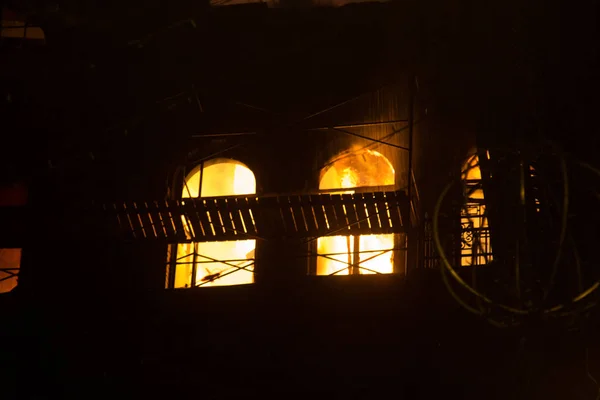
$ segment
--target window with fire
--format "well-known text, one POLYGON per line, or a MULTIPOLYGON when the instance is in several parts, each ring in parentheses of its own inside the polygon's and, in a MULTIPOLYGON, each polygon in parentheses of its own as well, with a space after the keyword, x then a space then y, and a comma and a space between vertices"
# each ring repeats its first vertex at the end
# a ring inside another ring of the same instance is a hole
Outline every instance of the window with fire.
MULTIPOLYGON (((395 234, 364 234, 362 235, 343 235, 322 237, 317 240, 317 254, 316 275, 322 275, 390 274, 394 272, 395 234)), ((323 169, 320 180, 319 190, 334 193, 352 193, 363 190, 379 190, 393 187, 395 180, 395 171, 389 160, 381 154, 372 150, 349 151, 338 156, 323 169)), ((378 210, 377 218, 389 218, 389 210, 378 210)))
POLYGON ((461 176, 463 183, 464 196, 465 200, 461 213, 461 266, 468 266, 485 265, 492 260, 492 253, 489 227, 483 189, 481 185, 482 178, 478 155, 474 154, 469 156, 462 169, 461 176))
MULTIPOLYGON (((487 264, 493 260, 493 255, 491 243, 490 230, 486 208, 484 192, 482 186, 482 176, 477 153, 473 150, 473 154, 468 157, 462 168, 461 177, 463 184, 463 194, 465 199, 461 213, 461 248, 460 253, 462 266, 474 266, 487 264)), ((533 165, 529 165, 522 173, 527 173, 534 182, 538 180, 538 173, 533 165)), ((539 197, 535 196, 533 198, 536 212, 540 212, 541 205, 539 197)), ((489 150, 484 155, 489 161, 490 155, 489 150)))
MULTIPOLYGON (((256 243, 254 239, 241 240, 181 243, 171 247, 171 261, 170 266, 175 268, 174 288, 182 288, 200 286, 232 285, 253 283, 254 255, 256 243)), ((256 194, 256 182, 254 174, 248 167, 241 163, 230 159, 215 159, 205 162, 191 171, 185 178, 182 193, 182 198, 210 197, 220 196, 247 195, 256 194)))
MULTIPOLYGON (((170 247, 169 268, 175 268, 173 286, 177 288, 247 284, 253 283, 256 241, 252 239, 242 240, 181 243, 170 247)), ((394 272, 394 250, 396 238, 394 234, 365 234, 363 235, 342 235, 319 237, 316 242, 316 275, 326 275, 390 274, 394 272)), ((366 150, 359 152, 347 152, 341 154, 323 168, 320 179, 319 190, 325 193, 352 193, 363 190, 391 190, 395 181, 395 171, 388 159, 376 151, 366 150)), ((256 194, 256 181, 253 172, 245 165, 237 161, 229 159, 216 159, 204 163, 194 169, 185 177, 181 198, 247 195, 256 194)), ((388 210, 380 210, 380 214, 375 218, 390 218, 388 210)))

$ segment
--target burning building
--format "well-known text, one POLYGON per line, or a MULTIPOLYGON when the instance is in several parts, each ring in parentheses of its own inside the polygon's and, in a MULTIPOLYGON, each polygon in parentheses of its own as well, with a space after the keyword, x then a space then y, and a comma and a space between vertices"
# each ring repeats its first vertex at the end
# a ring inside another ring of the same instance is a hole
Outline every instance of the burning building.
MULTIPOLYGON (((473 320, 447 292, 440 275, 440 247, 463 277, 480 268, 494 268, 511 257, 507 217, 514 211, 501 193, 510 193, 513 173, 501 150, 517 141, 514 126, 527 126, 534 97, 526 90, 532 78, 520 68, 537 68, 514 43, 524 38, 521 28, 503 24, 478 7, 436 4, 437 12, 410 2, 332 2, 325 7, 308 7, 300 2, 175 4, 167 17, 155 3, 145 5, 152 19, 131 4, 116 12, 65 6, 65 11, 35 11, 45 43, 34 48, 14 46, 7 92, 29 94, 12 103, 12 130, 40 134, 44 139, 27 145, 27 135, 15 135, 29 153, 12 156, 28 189, 27 207, 5 213, 16 234, 3 234, 1 279, 12 282, 0 287, 17 328, 31 322, 37 348, 21 341, 13 362, 21 373, 14 388, 32 395, 51 393, 63 398, 87 398, 92 384, 99 399, 119 394, 224 398, 250 395, 278 397, 295 393, 372 398, 393 392, 410 399, 452 392, 462 399, 521 394, 521 384, 510 381, 517 346, 482 320, 473 320), (462 183, 443 206, 436 203, 446 184, 453 179, 462 183), (51 368, 34 361, 43 357, 53 360, 51 368), (47 384, 28 388, 30 378, 47 384), (495 46, 479 46, 482 35, 495 46), (440 221, 433 232, 432 215, 440 221)), ((527 190, 536 191, 535 167, 529 166, 527 190)), ((526 203, 543 210, 542 191, 526 203)), ((535 393, 571 390, 549 385, 535 393)), ((560 371, 574 383, 573 371, 560 371)))

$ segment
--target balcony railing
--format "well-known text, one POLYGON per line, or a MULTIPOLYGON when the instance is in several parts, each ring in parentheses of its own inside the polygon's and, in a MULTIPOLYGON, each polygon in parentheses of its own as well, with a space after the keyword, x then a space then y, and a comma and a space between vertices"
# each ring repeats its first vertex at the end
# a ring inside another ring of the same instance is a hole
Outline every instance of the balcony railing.
POLYGON ((409 203, 404 191, 387 191, 383 192, 365 192, 342 194, 321 193, 317 194, 266 196, 262 197, 246 196, 199 198, 168 201, 149 201, 116 203, 104 206, 105 211, 114 216, 115 227, 125 239, 163 239, 170 243, 235 240, 255 238, 305 238, 334 235, 350 235, 396 233, 405 232, 409 224, 409 203))

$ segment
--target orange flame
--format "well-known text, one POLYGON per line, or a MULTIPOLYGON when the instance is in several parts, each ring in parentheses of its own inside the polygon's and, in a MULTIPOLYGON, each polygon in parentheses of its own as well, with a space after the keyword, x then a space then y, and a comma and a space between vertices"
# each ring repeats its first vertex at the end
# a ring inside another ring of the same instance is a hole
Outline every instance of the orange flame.
POLYGON ((358 182, 358 178, 351 168, 350 167, 346 167, 343 171, 341 179, 341 187, 344 188, 352 188, 357 186, 358 182))

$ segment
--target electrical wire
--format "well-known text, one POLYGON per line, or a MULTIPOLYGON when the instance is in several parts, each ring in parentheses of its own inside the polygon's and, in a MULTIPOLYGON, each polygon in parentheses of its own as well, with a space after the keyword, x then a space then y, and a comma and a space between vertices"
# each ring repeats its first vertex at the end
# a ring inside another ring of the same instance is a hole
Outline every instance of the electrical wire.
POLYGON ((451 265, 441 244, 439 236, 439 217, 441 206, 450 189, 454 186, 455 182, 451 181, 444 189, 438 199, 435 206, 433 216, 433 237, 435 245, 443 265, 453 278, 465 289, 472 294, 479 298, 484 302, 490 305, 498 307, 515 314, 522 315, 527 315, 529 311, 496 303, 482 293, 476 290, 465 282, 451 265))
MULTIPOLYGON (((573 304, 577 303, 587 298, 593 293, 600 287, 600 280, 598 280, 576 296, 570 300, 570 303, 573 304)), ((600 170, 594 167, 589 164, 582 162, 578 162, 578 165, 584 168, 589 170, 595 174, 600 178, 600 170)), ((567 307, 564 305, 559 305, 550 309, 551 312, 556 312, 567 307)), ((577 252, 576 258, 576 262, 580 262, 579 257, 577 252)))
MULTIPOLYGON (((389 139, 396 135, 404 130, 409 129, 409 124, 398 129, 393 131, 380 139, 376 140, 369 138, 364 138, 373 141, 355 150, 351 150, 339 157, 333 159, 327 163, 317 169, 318 170, 323 170, 333 164, 337 162, 353 156, 356 154, 366 150, 370 150, 374 148, 377 148, 383 144, 379 142, 384 142, 389 139)), ((413 122, 413 127, 424 120, 425 118, 421 119, 413 122)), ((314 173, 317 170, 313 170, 314 173)))
POLYGON ((381 85, 375 89, 370 90, 336 104, 327 108, 321 110, 317 112, 310 114, 295 123, 300 123, 306 121, 315 117, 343 106, 354 101, 359 99, 364 96, 381 91, 381 90, 394 87, 402 82, 392 82, 381 85))
POLYGON ((403 146, 401 146, 381 140, 362 135, 342 129, 331 127, 333 128, 328 128, 330 131, 343 133, 352 136, 372 141, 382 145, 386 145, 395 148, 403 150, 411 150, 407 147, 403 146))

